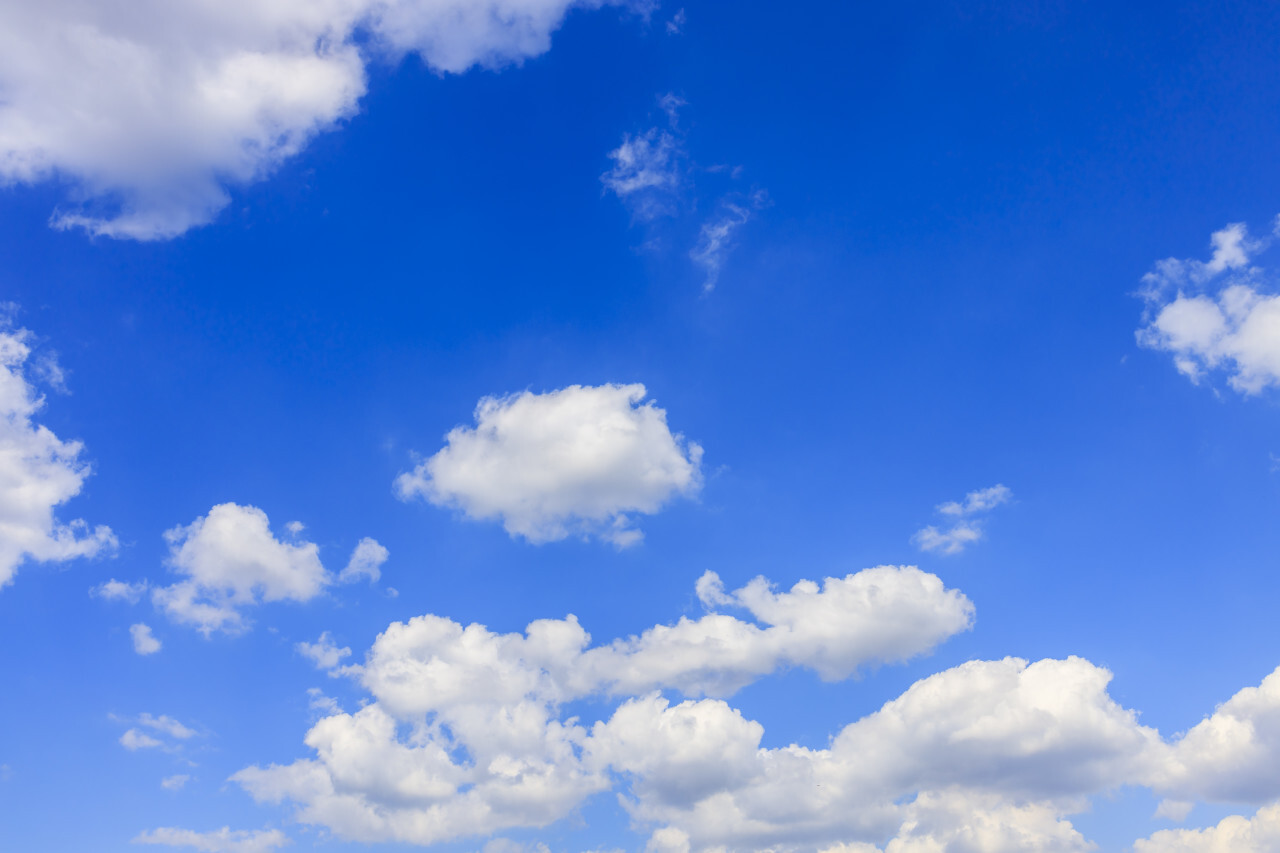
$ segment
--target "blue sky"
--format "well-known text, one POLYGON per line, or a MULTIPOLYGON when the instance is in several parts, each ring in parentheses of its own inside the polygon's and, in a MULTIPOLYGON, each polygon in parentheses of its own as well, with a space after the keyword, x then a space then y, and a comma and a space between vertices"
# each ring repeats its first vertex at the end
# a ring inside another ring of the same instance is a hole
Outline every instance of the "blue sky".
POLYGON ((1280 14, 1271 4, 921 3, 899 5, 440 0, 77 4, 0 4, 0 495, 0 630, 6 650, 0 720, 0 848, 19 850, 414 850, 503 853, 768 851, 1268 851, 1280 846, 1280 648, 1273 625, 1280 529, 1279 75, 1280 14))

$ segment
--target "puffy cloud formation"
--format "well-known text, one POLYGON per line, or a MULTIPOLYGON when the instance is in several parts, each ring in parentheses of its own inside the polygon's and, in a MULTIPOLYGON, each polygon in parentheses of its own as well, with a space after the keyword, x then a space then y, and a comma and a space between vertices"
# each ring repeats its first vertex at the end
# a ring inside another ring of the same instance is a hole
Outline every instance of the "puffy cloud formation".
POLYGON ((83 520, 61 522, 54 511, 79 493, 91 469, 81 458, 81 442, 60 440, 54 433, 31 419, 46 404, 23 370, 32 354, 30 331, 11 328, 4 306, 0 306, 0 587, 9 584, 24 561, 59 562, 111 552, 118 542, 109 527, 99 525, 91 529, 83 520))
POLYGON ((145 656, 158 652, 162 647, 161 642, 155 638, 150 627, 143 623, 136 623, 130 626, 130 633, 134 649, 137 654, 145 656))
POLYGON ((113 578, 89 590, 92 595, 107 601, 122 601, 132 604, 136 604, 149 587, 146 581, 134 583, 121 582, 113 578))
POLYGON ((322 633, 315 643, 300 642, 295 645, 295 649, 302 655, 313 662, 318 669, 330 671, 336 670, 341 664, 342 660, 351 655, 351 649, 346 647, 339 647, 334 644, 327 631, 322 633))
POLYGON ((172 747, 178 742, 185 741, 195 736, 196 731, 165 715, 156 716, 143 712, 136 720, 129 721, 137 724, 125 731, 119 740, 124 747, 131 751, 162 747, 172 747), (151 734, 142 730, 147 729, 151 734))
POLYGON ((1209 261, 1165 259, 1144 277, 1141 293, 1147 304, 1145 325, 1136 335, 1142 346, 1171 353, 1178 370, 1196 383, 1214 371, 1224 371, 1229 385, 1242 394, 1253 395, 1280 383, 1280 296, 1266 287, 1272 276, 1250 262, 1271 244, 1273 238, 1251 239, 1245 225, 1236 223, 1212 235, 1213 253, 1209 261))
POLYGON ((590 795, 613 786, 613 773, 642 773, 652 786, 685 796, 709 794, 734 780, 743 784, 756 770, 756 750, 763 728, 733 713, 721 699, 691 700, 673 709, 654 690, 671 689, 691 696, 724 695, 784 665, 812 667, 826 677, 845 677, 863 665, 901 660, 927 651, 951 634, 969 627, 973 608, 966 598, 918 569, 881 567, 819 584, 803 580, 787 592, 776 592, 762 579, 727 594, 712 573, 698 584, 704 601, 747 609, 756 623, 717 612, 595 647, 575 618, 536 620, 523 633, 499 634, 430 614, 392 625, 378 637, 361 667, 348 667, 375 698, 354 714, 334 714, 319 721, 305 737, 316 756, 286 766, 249 767, 232 777, 259 800, 296 802, 299 819, 356 840, 427 844, 514 827, 542 826, 567 815, 590 795), (561 705, 575 699, 638 695, 621 704, 611 720, 588 727, 576 717, 562 718, 561 705))
POLYGON ((606 0, 282 0, 269 3, 180 0, 111 0, 89 4, 68 0, 35 4, 7 3, 0 12, 0 181, 29 183, 55 178, 72 181, 74 208, 53 214, 56 227, 82 227, 93 234, 146 240, 168 238, 210 221, 230 201, 225 187, 260 179, 322 132, 354 113, 366 87, 366 65, 380 58, 392 61, 411 51, 438 72, 460 73, 476 65, 495 69, 543 53, 570 8, 603 6, 606 0))
MULTIPOLYGON (((193 625, 208 637, 214 631, 237 633, 248 627, 241 609, 265 602, 290 600, 300 602, 310 601, 335 582, 376 575, 388 552, 373 539, 362 539, 342 576, 336 578, 321 565, 318 545, 309 541, 283 542, 271 532, 267 514, 255 507, 227 503, 214 506, 208 514, 187 525, 173 528, 164 534, 170 548, 169 567, 185 578, 172 585, 152 589, 152 602, 177 622, 193 625)), ((289 525, 295 538, 302 525, 289 525)))
POLYGON ((969 545, 980 540, 983 535, 983 516, 992 509, 1012 499, 1012 491, 1003 485, 997 485, 968 493, 963 501, 952 501, 937 506, 939 514, 955 519, 949 528, 941 529, 934 525, 927 526, 914 534, 913 541, 923 550, 949 555, 960 553, 969 545))
POLYGON ((459 426, 447 433, 446 447, 397 478, 394 488, 403 501, 420 495, 436 505, 456 507, 472 520, 500 520, 508 533, 538 543, 563 539, 571 535, 595 536, 625 548, 643 539, 631 515, 656 513, 673 495, 692 495, 701 488, 701 447, 670 431, 665 411, 646 399, 643 384, 592 386, 577 385, 541 394, 526 392, 501 398, 486 397, 476 406, 474 427, 459 426))
MULTIPOLYGON (((919 569, 884 567, 777 591, 761 578, 729 593, 711 571, 697 581, 697 594, 712 612, 595 647, 575 618, 538 620, 521 633, 500 634, 429 614, 393 624, 377 638, 361 665, 342 668, 372 695, 359 711, 344 714, 331 703, 304 738, 314 755, 289 764, 245 768, 232 778, 260 802, 293 802, 297 819, 351 840, 426 844, 546 825, 567 816, 593 795, 614 789, 653 853, 822 850, 826 853, 937 853, 942 850, 1078 853, 1095 848, 1067 819, 1088 808, 1090 797, 1125 786, 1146 786, 1178 805, 1197 800, 1272 802, 1280 790, 1280 668, 1255 688, 1244 689, 1187 733, 1168 741, 1108 695, 1111 672, 1082 658, 972 661, 921 679, 877 710, 843 727, 824 748, 762 746, 765 728, 725 700, 737 689, 784 666, 808 667, 827 679, 845 678, 861 666, 919 655, 970 623, 973 609, 965 597, 919 569), (718 610, 744 609, 751 622, 718 610)), ((1251 819, 1231 818, 1211 830, 1156 833, 1136 850, 1269 850, 1280 819, 1270 806, 1251 819)), ((1000 494, 987 489, 958 504, 961 513, 983 509, 1000 494)))
POLYGON ((208 832, 198 832, 191 830, 168 827, 163 827, 141 833, 133 839, 133 843, 141 844, 191 848, 204 853, 270 853, 292 842, 281 830, 233 831, 228 827, 208 832))
POLYGON ((1259 809, 1252 819, 1236 815, 1225 818, 1216 826, 1200 830, 1163 830, 1146 839, 1137 840, 1134 845, 1134 853, 1267 853, 1280 849, 1280 804, 1259 809))

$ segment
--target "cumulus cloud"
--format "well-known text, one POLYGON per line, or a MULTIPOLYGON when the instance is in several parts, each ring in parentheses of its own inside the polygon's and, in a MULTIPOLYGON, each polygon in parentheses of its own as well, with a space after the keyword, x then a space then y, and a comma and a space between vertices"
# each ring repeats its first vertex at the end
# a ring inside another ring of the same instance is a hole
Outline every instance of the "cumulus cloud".
POLYGON ((176 745, 193 737, 198 733, 194 730, 166 715, 157 716, 144 712, 134 719, 121 719, 113 716, 112 719, 133 725, 123 733, 119 740, 123 746, 131 751, 163 747, 171 751, 176 745))
POLYGON ((351 655, 350 648, 337 646, 331 640, 327 631, 322 633, 315 643, 300 642, 295 645, 295 649, 301 654, 313 662, 318 669, 330 671, 337 669, 345 658, 351 655))
POLYGON ((161 741, 140 731, 138 728, 132 728, 125 731, 120 737, 119 741, 127 750, 134 751, 141 749, 155 748, 163 745, 161 741))
POLYGON ((189 848, 206 853, 269 853, 291 843, 290 839, 280 830, 232 831, 227 826, 219 830, 204 832, 168 827, 163 827, 143 832, 135 837, 132 843, 189 848))
POLYGON ((54 510, 79 494, 91 469, 81 458, 81 442, 60 440, 51 430, 31 420, 46 403, 23 371, 32 353, 32 334, 27 330, 13 328, 0 305, 0 589, 11 582, 23 562, 60 562, 112 552, 117 544, 114 534, 107 526, 90 527, 82 520, 62 522, 54 510))
POLYGON ((1214 827, 1198 830, 1162 830, 1145 839, 1137 840, 1134 845, 1134 853, 1269 853, 1280 848, 1280 804, 1276 804, 1258 810, 1252 819, 1237 815, 1227 817, 1214 827))
POLYGON ((348 563, 339 574, 338 579, 339 583, 348 583, 367 578, 372 584, 381 578, 381 567, 389 557, 389 550, 373 539, 366 537, 359 542, 353 552, 348 563))
POLYGON ((1012 491, 1003 485, 999 484, 988 488, 969 492, 963 501, 947 502, 936 507, 939 513, 954 520, 949 527, 941 528, 933 524, 922 528, 912 537, 915 544, 923 550, 949 555, 960 553, 969 545, 979 541, 984 535, 984 515, 994 508, 1012 499, 1012 491))
POLYGON ((32 183, 55 178, 71 183, 70 207, 54 213, 53 224, 111 237, 162 240, 212 220, 229 201, 227 188, 258 180, 305 147, 311 138, 354 114, 367 85, 367 65, 414 53, 437 72, 459 73, 475 66, 499 68, 546 52, 552 35, 572 8, 605 6, 602 0, 292 0, 265 4, 234 0, 218 3, 107 0, 94 4, 51 0, 38 4, 5 4, 0 18, 0 182, 32 183))
POLYGON ((1213 252, 1209 261, 1165 259, 1144 277, 1140 294, 1146 302, 1145 326, 1136 333, 1139 345, 1172 354, 1176 368, 1196 384, 1215 372, 1223 373, 1232 389, 1249 396, 1280 384, 1280 293, 1275 292, 1273 274, 1251 262, 1272 243, 1274 238, 1251 239, 1245 225, 1237 222, 1212 235, 1213 252))
POLYGON ((134 649, 137 654, 145 656, 159 652, 163 644, 153 636, 151 628, 143 623, 134 623, 129 629, 134 649))
MULTIPOLYGON (((256 507, 227 503, 214 506, 208 513, 188 525, 175 527, 164 534, 169 546, 168 567, 184 578, 170 586, 152 588, 152 602, 176 622, 192 625, 207 636, 216 631, 238 633, 248 626, 242 609, 266 602, 283 601, 308 602, 338 580, 367 576, 375 579, 388 551, 374 540, 366 538, 359 543, 342 577, 336 579, 321 563, 317 544, 306 541, 281 541, 271 531, 267 514, 256 507)), ((302 530, 300 526, 289 528, 294 538, 302 530)))
POLYGON ((166 777, 161 780, 161 787, 166 790, 175 791, 183 789, 191 779, 191 776, 187 774, 177 774, 166 777))
POLYGON ((136 604, 148 588, 148 583, 144 581, 133 583, 122 582, 113 578, 89 590, 91 595, 109 601, 122 601, 132 604, 136 604))
POLYGON ((666 412, 646 398, 643 384, 574 386, 541 394, 527 392, 499 398, 486 396, 475 408, 475 427, 458 426, 448 433, 444 448, 395 480, 396 493, 403 501, 422 496, 435 505, 455 507, 474 520, 499 520, 508 533, 538 544, 574 535, 593 536, 623 548, 640 542, 643 534, 634 525, 634 514, 655 514, 671 497, 694 494, 701 488, 701 447, 668 429, 666 412))
POLYGON ((318 722, 305 737, 315 756, 285 766, 249 767, 232 777, 260 801, 294 801, 299 819, 355 840, 427 844, 514 827, 543 826, 570 813, 589 795, 610 788, 613 770, 669 780, 686 793, 711 791, 733 766, 754 767, 754 752, 738 753, 763 730, 738 716, 737 733, 717 741, 720 699, 678 706, 679 719, 658 727, 678 756, 641 749, 642 741, 659 742, 650 730, 628 740, 626 728, 666 710, 666 700, 654 694, 622 704, 613 722, 589 728, 577 718, 562 719, 561 705, 576 698, 621 696, 669 688, 691 695, 724 695, 786 664, 810 667, 829 678, 845 677, 863 665, 896 661, 922 653, 971 623, 972 606, 963 596, 916 569, 884 567, 818 583, 804 581, 781 593, 761 579, 729 594, 711 574, 698 587, 713 604, 746 609, 756 622, 716 613, 594 647, 575 618, 537 620, 521 633, 499 634, 430 614, 392 625, 378 637, 362 665, 345 668, 369 690, 374 700, 353 714, 336 713, 318 722))

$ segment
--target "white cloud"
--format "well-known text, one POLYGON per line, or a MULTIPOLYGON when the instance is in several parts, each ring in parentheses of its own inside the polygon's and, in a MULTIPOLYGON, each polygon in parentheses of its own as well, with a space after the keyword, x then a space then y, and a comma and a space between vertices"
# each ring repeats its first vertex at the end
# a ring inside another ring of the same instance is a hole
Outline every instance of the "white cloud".
POLYGON ((183 789, 192 777, 186 774, 176 774, 162 779, 160 785, 166 790, 175 791, 183 789))
MULTIPOLYGON (((908 568, 879 568, 818 584, 805 581, 780 594, 761 578, 729 594, 711 574, 698 587, 718 603, 747 609, 763 626, 716 613, 596 647, 574 618, 537 620, 522 634, 498 634, 429 614, 391 625, 375 642, 363 666, 346 668, 370 690, 375 700, 353 714, 335 714, 316 723, 305 739, 317 756, 284 766, 250 767, 232 777, 260 801, 295 801, 299 821, 326 826, 343 837, 369 842, 395 840, 422 845, 519 826, 543 826, 566 815, 591 794, 611 787, 610 768, 635 773, 611 757, 635 752, 621 732, 627 718, 666 702, 655 696, 622 706, 610 728, 589 729, 575 718, 560 719, 560 704, 575 699, 671 688, 690 693, 727 693, 785 664, 813 667, 826 677, 845 677, 863 664, 895 661, 926 652, 948 635, 969 626, 972 605, 933 576, 908 568)), ((726 772, 725 767, 699 767, 700 758, 731 758, 743 740, 759 739, 760 726, 738 718, 741 733, 721 747, 714 738, 681 738, 702 717, 714 731, 717 704, 683 705, 688 717, 665 727, 665 742, 684 752, 648 770, 689 790, 704 790, 726 772)))
POLYGON ((674 212, 675 193, 680 186, 683 167, 682 162, 686 156, 682 145, 670 131, 655 127, 635 136, 625 135, 621 144, 608 155, 614 165, 601 176, 602 183, 631 209, 636 219, 649 220, 674 212))
POLYGON ((137 654, 145 656, 159 652, 163 644, 153 636, 151 628, 144 623, 137 623, 130 626, 130 633, 134 649, 137 654))
POLYGON ((189 739, 195 736, 196 732, 178 721, 166 715, 155 716, 144 712, 138 717, 138 722, 142 725, 167 735, 176 739, 183 740, 189 739))
POLYGON ((1012 499, 1012 491, 1004 485, 998 484, 988 488, 969 492, 963 500, 943 503, 936 508, 939 513, 956 520, 950 526, 943 529, 933 525, 926 526, 913 535, 913 541, 922 550, 949 555, 960 553, 969 545, 981 540, 984 534, 984 520, 981 516, 1012 499))
POLYGON ((354 114, 366 87, 366 65, 414 52, 435 71, 458 73, 477 65, 496 68, 542 54, 570 9, 605 5, 597 0, 291 0, 263 4, 237 0, 219 3, 109 0, 95 4, 52 0, 37 4, 5 4, 0 19, 0 182, 31 183, 55 178, 71 182, 73 208, 55 213, 53 223, 111 237, 161 240, 212 220, 230 200, 226 188, 261 179, 308 144, 311 138, 354 114))
POLYGON ((1141 346, 1170 353, 1178 370, 1196 383, 1215 371, 1223 371, 1231 388, 1248 396, 1280 384, 1280 294, 1269 292, 1266 283, 1273 278, 1266 270, 1250 265, 1255 256, 1270 246, 1272 239, 1251 240, 1244 224, 1233 224, 1213 235, 1214 250, 1210 261, 1166 259, 1144 277, 1141 294, 1147 303, 1145 326, 1136 333, 1141 346))
MULTIPOLYGON (((185 526, 176 527, 164 533, 170 549, 168 566, 185 579, 166 587, 154 587, 151 601, 176 621, 193 625, 207 636, 216 630, 234 634, 248 627, 241 609, 272 601, 310 601, 336 580, 320 562, 318 545, 308 541, 286 542, 273 536, 266 513, 255 507, 227 503, 214 506, 208 514, 185 526)), ((375 574, 387 551, 371 538, 360 542, 346 571, 347 579, 375 574)))
POLYGON ((300 642, 295 645, 295 649, 301 654, 313 662, 318 669, 331 671, 336 670, 341 664, 342 660, 351 654, 350 648, 344 647, 337 647, 330 639, 328 631, 322 633, 316 643, 300 642))
POLYGON ((594 536, 624 548, 641 540, 632 515, 656 513, 674 495, 694 495, 701 486, 701 447, 670 431, 665 411, 646 399, 643 384, 576 386, 540 394, 527 392, 500 398, 482 398, 475 411, 476 427, 457 426, 447 434, 445 448, 396 479, 396 492, 403 501, 420 495, 436 505, 457 507, 474 520, 500 520, 508 533, 538 544, 575 535, 594 536))
POLYGON ((141 833, 133 839, 133 843, 142 844, 192 848, 203 853, 269 853, 292 842, 281 830, 233 831, 226 826, 219 830, 204 832, 168 827, 163 827, 141 833))
POLYGON ((1175 822, 1181 822, 1185 820, 1195 806, 1194 802, 1167 799, 1163 799, 1158 804, 1153 816, 1175 822))
POLYGON ((1259 809, 1252 819, 1237 815, 1229 816, 1213 827, 1200 830, 1161 830, 1149 838, 1135 841, 1134 853, 1272 853, 1280 848, 1280 803, 1259 809))
POLYGON ((31 333, 24 329, 13 329, 0 309, 0 588, 9 584, 24 561, 60 562, 112 552, 118 543, 110 528, 101 525, 91 529, 82 519, 64 523, 55 516, 55 509, 79 494, 91 469, 81 459, 82 445, 76 441, 63 441, 47 428, 31 420, 44 407, 44 400, 24 374, 24 366, 31 355, 31 333))
POLYGON ((704 271, 704 291, 712 291, 717 284, 725 261, 733 246, 735 233, 754 216, 756 212, 767 204, 767 195, 760 190, 745 199, 731 197, 722 200, 718 214, 702 225, 698 241, 690 253, 690 259, 704 271))
POLYGON ((155 748, 163 745, 162 741, 148 735, 136 728, 130 728, 123 733, 119 741, 125 748, 131 751, 135 751, 140 749, 155 748))
POLYGON ((109 601, 124 601, 130 604, 136 604, 148 588, 148 584, 145 580, 137 583, 130 583, 119 581, 113 578, 95 587, 90 590, 91 595, 109 601))
POLYGON ((339 573, 338 580, 341 583, 353 582, 366 577, 372 584, 381 578, 381 567, 389 557, 389 550, 373 539, 367 537, 360 540, 353 552, 347 566, 339 573))

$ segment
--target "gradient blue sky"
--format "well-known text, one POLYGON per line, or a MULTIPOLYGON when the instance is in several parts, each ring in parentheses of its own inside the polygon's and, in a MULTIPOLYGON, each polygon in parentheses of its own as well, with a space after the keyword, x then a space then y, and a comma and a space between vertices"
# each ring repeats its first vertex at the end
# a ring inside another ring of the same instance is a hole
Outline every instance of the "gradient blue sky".
MULTIPOLYGON (((974 624, 901 663, 872 661, 830 682, 794 659, 725 699, 765 731, 760 746, 826 748, 837 733, 926 678, 973 660, 1082 658, 1114 675, 1106 691, 1168 744, 1280 665, 1275 615, 1280 547, 1280 323, 1260 321, 1240 347, 1210 350, 1157 325, 1178 299, 1208 305, 1236 286, 1270 307, 1280 252, 1267 253, 1280 200, 1280 11, 1270 3, 726 3, 591 8, 531 0, 509 4, 550 9, 550 43, 442 70, 438 52, 473 37, 438 22, 428 46, 384 51, 366 22, 339 36, 364 58, 367 90, 338 117, 303 126, 297 147, 238 176, 218 151, 166 173, 155 153, 217 135, 203 125, 169 134, 165 119, 121 121, 117 157, 72 126, 23 137, 36 99, 71 111, 74 85, 39 64, 82 65, 55 52, 1 64, 0 116, 0 293, 32 354, 11 370, 45 398, 30 420, 83 445, 92 472, 55 515, 110 526, 117 543, 88 558, 21 561, 0 594, 4 697, 0 704, 0 846, 7 850, 130 851, 161 827, 234 833, 187 849, 263 852, 277 830, 298 850, 416 849, 405 838, 362 839, 250 794, 233 773, 316 756, 302 739, 325 712, 309 707, 316 687, 352 713, 374 697, 356 675, 328 677, 296 649, 325 633, 358 664, 389 624, 427 613, 505 633, 572 613, 598 644, 705 613, 694 583, 713 570, 731 591, 762 575, 781 589, 882 565, 916 565, 973 602, 974 624), (644 541, 619 549, 588 522, 558 541, 534 542, 459 508, 397 498, 395 479, 442 449, 483 398, 641 382, 687 456, 692 441, 704 450, 694 483, 672 485, 653 512, 630 513, 644 541), (165 533, 229 503, 262 509, 279 541, 293 519, 335 575, 364 536, 389 550, 379 579, 246 608, 249 630, 204 636, 141 593, 135 604, 90 594, 110 579, 161 586, 177 579, 165 533), (108 212, 138 189, 203 180, 226 188, 228 203, 164 234, 97 234, 57 216, 108 212), (651 208, 608 189, 619 146, 649 134, 671 146, 651 208), (955 553, 925 549, 917 531, 952 524, 938 506, 1001 483, 1012 497, 971 517, 982 535, 955 553), (707 288, 706 229, 730 221, 713 288, 707 288), (1188 259, 1157 294, 1142 280, 1164 258, 1188 259), (132 624, 147 624, 163 648, 135 653, 132 624), (139 720, 173 718, 195 734, 174 739, 139 720), (1243 258, 1213 267, 1215 232, 1243 258), (161 746, 127 750, 126 730, 155 734, 161 746)), ((1162 787, 1122 771, 1045 808, 1104 850, 1124 850, 1159 831, 1208 827, 1280 799, 1280 773, 1260 770, 1249 791, 1224 794, 1195 769, 1162 787), (1162 799, 1193 804, 1180 820, 1152 816, 1162 799)), ((450 852, 545 844, 553 852, 644 848, 668 821, 633 816, 618 799, 644 774, 614 765, 609 784, 548 821, 441 839, 450 852)), ((796 830, 729 849, 816 849, 892 839, 796 830)), ((1266 767, 1280 748, 1279 697, 1238 759, 1266 767)), ((567 700, 560 716, 605 721, 625 695, 567 700)), ((41 23, 4 2, 5 43, 41 23)), ((126 106, 143 83, 124 70, 110 80, 126 106)), ((137 38, 162 45, 182 32, 161 22, 137 38)), ((47 18, 70 31, 77 7, 54 3, 47 18)), ((1017 849, 949 840, 939 850, 1017 849)), ((105 29, 124 4, 98 3, 105 29)), ((658 683, 673 707, 689 694, 658 683)))

